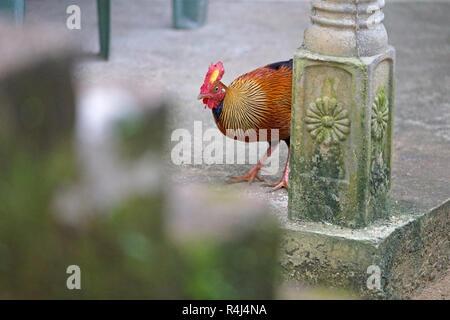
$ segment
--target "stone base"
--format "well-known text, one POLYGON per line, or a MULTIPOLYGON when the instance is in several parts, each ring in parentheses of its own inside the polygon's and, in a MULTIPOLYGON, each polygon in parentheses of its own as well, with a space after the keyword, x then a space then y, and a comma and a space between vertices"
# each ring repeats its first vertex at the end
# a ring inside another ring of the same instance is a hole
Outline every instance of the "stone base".
POLYGON ((376 299, 408 299, 416 291, 445 271, 449 267, 450 244, 449 238, 450 230, 450 200, 429 211, 418 213, 416 209, 404 204, 391 208, 392 215, 389 220, 374 223, 363 229, 350 229, 327 224, 312 222, 286 222, 281 261, 286 280, 294 279, 309 284, 349 290, 356 297, 376 299), (377 289, 376 272, 380 272, 380 289, 377 289))

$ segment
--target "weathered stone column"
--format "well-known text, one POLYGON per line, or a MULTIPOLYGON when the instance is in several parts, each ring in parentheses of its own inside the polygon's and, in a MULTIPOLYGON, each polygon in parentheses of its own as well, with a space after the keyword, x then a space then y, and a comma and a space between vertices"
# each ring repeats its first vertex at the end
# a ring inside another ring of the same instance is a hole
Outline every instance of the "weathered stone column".
POLYGON ((393 122, 393 81, 394 49, 388 45, 386 31, 382 23, 384 0, 312 0, 312 23, 305 32, 303 45, 296 53, 294 60, 293 95, 293 112, 291 134, 291 162, 289 200, 289 220, 285 222, 282 246, 281 263, 286 279, 314 285, 344 289, 358 297, 373 298, 409 298, 419 288, 448 268, 450 200, 438 205, 433 209, 421 207, 419 202, 404 202, 396 194, 389 205, 389 191, 391 183, 392 136, 393 122))
POLYGON ((382 23, 384 0, 312 0, 311 24, 305 32, 303 45, 297 50, 294 59, 293 98, 293 111, 291 137, 291 163, 289 201, 289 218, 294 219, 321 221, 353 228, 363 227, 376 219, 388 216, 388 198, 391 180, 391 161, 393 114, 393 83, 394 49, 389 45, 386 30, 382 23))

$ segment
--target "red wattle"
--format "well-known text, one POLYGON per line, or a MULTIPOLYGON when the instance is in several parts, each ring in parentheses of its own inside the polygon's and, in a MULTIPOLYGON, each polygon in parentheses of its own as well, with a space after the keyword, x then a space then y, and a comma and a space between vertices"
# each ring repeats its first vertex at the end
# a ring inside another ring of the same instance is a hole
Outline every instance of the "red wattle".
POLYGON ((207 104, 210 109, 212 109, 216 107, 215 102, 211 99, 207 99, 209 100, 207 104))
POLYGON ((213 99, 205 98, 204 97, 203 102, 205 105, 205 110, 207 106, 209 108, 211 109, 219 107, 218 106, 213 99))

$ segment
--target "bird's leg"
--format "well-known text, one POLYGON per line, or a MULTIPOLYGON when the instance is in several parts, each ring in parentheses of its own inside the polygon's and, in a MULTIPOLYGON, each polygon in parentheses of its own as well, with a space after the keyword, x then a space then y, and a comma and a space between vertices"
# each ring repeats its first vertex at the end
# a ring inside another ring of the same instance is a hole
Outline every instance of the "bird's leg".
POLYGON ((264 164, 279 144, 278 141, 275 145, 270 142, 269 143, 269 147, 266 152, 266 153, 248 173, 242 176, 233 176, 229 182, 230 183, 235 183, 243 181, 247 181, 251 184, 254 180, 255 178, 260 181, 265 181, 258 174, 259 170, 263 167, 264 164))
POLYGON ((284 188, 288 189, 289 171, 290 170, 289 167, 290 149, 288 149, 288 154, 284 170, 281 180, 279 182, 272 184, 268 184, 267 186, 273 187, 271 191, 275 191, 284 187, 284 188))

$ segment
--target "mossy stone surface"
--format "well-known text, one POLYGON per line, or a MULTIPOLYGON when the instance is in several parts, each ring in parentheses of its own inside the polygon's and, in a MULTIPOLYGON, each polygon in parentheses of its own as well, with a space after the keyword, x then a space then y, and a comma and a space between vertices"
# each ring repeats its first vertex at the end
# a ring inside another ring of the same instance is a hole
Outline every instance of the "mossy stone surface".
POLYGON ((355 298, 386 299, 406 299, 411 297, 415 291, 425 286, 429 281, 442 275, 447 269, 449 265, 450 241, 450 200, 427 213, 406 203, 389 207, 392 214, 389 220, 375 222, 366 228, 357 230, 314 222, 302 223, 289 222, 284 226, 285 230, 282 245, 281 262, 285 279, 296 280, 312 285, 319 285, 335 288, 346 289, 353 294, 355 298), (380 271, 380 289, 367 287, 367 282, 372 273, 370 266, 377 266, 380 271))
POLYGON ((385 52, 374 57, 358 58, 332 57, 315 54, 300 48, 294 58, 293 99, 291 129, 291 144, 289 206, 289 217, 294 220, 298 219, 327 222, 351 228, 361 228, 380 218, 386 218, 388 214, 391 162, 393 115, 393 72, 394 50, 390 48, 385 52))

